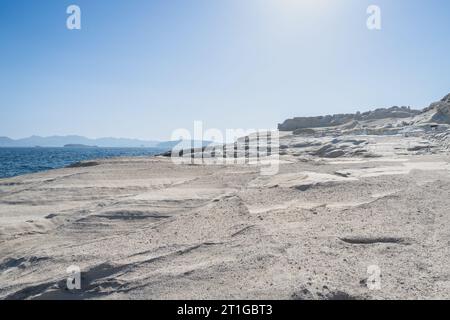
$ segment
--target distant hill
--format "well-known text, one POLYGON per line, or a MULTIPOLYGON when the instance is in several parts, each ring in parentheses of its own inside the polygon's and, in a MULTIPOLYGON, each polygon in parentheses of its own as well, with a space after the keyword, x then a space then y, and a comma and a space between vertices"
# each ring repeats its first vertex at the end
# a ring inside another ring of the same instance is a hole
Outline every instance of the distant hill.
POLYGON ((401 107, 396 106, 389 108, 380 108, 375 110, 362 113, 358 112, 355 114, 339 114, 311 117, 297 117, 289 119, 278 125, 279 131, 294 131, 314 128, 341 127, 344 129, 363 129, 372 126, 380 126, 387 125, 397 127, 404 126, 404 123, 419 125, 420 124, 441 124, 450 125, 450 93, 438 102, 432 103, 429 107, 422 110, 415 110, 405 106, 401 107))
POLYGON ((63 146, 65 147, 63 148, 98 148, 98 146, 92 146, 80 144, 67 144, 63 146))
POLYGON ((356 121, 364 122, 365 121, 371 121, 390 118, 400 119, 405 118, 413 117, 421 113, 421 111, 412 109, 409 107, 399 107, 395 106, 390 108, 380 108, 375 110, 362 113, 359 112, 355 114, 339 114, 311 117, 296 117, 292 119, 289 119, 278 125, 278 129, 281 131, 293 131, 298 129, 328 127, 333 127, 342 125, 356 121))
MULTIPOLYGON (((145 140, 122 138, 112 138, 110 137, 106 138, 92 139, 81 136, 74 135, 66 136, 57 136, 43 137, 34 135, 30 137, 21 139, 13 139, 6 137, 0 137, 0 147, 63 147, 69 145, 78 145, 104 147, 113 147, 124 148, 128 147, 139 148, 143 147, 148 148, 171 149, 179 144, 181 141, 167 141, 145 140)), ((189 140, 182 143, 189 143, 189 140)), ((199 142, 195 142, 196 146, 199 142)), ((208 144, 208 142, 204 142, 204 144, 208 144)))

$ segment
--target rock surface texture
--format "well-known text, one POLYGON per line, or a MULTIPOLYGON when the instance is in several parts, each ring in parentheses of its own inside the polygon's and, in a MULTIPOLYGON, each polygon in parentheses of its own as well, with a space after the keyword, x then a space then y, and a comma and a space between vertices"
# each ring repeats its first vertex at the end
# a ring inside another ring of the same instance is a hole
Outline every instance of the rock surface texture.
POLYGON ((334 121, 332 127, 324 127, 319 119, 311 130, 283 132, 280 137, 278 168, 274 175, 262 175, 258 166, 251 164, 176 164, 168 157, 95 160, 95 166, 79 166, 0 180, 0 299, 425 299, 450 298, 450 178, 449 131, 445 116, 448 112, 448 96, 421 113, 401 108, 364 115, 331 117, 326 122, 334 121), (73 265, 81 267, 82 290, 66 289, 67 268, 73 265), (368 270, 380 270, 380 278, 372 277, 368 270), (380 112, 389 114, 389 118, 380 118, 380 112), (370 287, 375 278, 380 287, 370 287))
POLYGON ((427 123, 431 124, 436 123, 446 124, 450 125, 450 93, 440 101, 433 103, 427 108, 421 111, 412 109, 409 107, 400 107, 382 108, 367 112, 352 114, 341 114, 313 117, 298 117, 289 119, 278 125, 279 131, 293 131, 298 129, 311 128, 318 128, 344 126, 354 129, 375 129, 381 127, 378 120, 382 120, 382 125, 390 127, 401 128, 405 130, 417 123, 427 123))

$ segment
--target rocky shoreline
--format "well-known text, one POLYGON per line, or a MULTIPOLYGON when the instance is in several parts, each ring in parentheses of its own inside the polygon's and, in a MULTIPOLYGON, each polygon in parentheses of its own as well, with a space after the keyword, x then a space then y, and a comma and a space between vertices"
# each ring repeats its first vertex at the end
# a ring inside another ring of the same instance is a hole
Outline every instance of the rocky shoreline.
POLYGON ((203 164, 176 164, 169 156, 122 158, 95 161, 95 165, 84 165, 0 180, 0 299, 450 299, 449 249, 450 165, 448 124, 434 120, 444 119, 449 101, 448 96, 428 109, 407 118, 371 119, 352 128, 342 128, 349 123, 328 127, 314 127, 302 132, 281 132, 279 142, 278 172, 262 176, 258 164, 245 163, 203 164), (67 268, 75 265, 81 269, 82 290, 67 290, 67 268), (358 133, 363 124, 367 129, 380 130, 380 134, 358 133), (402 132, 384 134, 389 126, 398 127, 402 132), (372 270, 379 270, 379 278, 374 280, 372 270))

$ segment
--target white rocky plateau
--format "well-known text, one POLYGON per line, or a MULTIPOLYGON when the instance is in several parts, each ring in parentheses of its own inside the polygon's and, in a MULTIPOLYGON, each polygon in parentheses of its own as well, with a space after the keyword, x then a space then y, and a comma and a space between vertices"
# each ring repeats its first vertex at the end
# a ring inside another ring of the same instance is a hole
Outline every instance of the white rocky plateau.
POLYGON ((397 107, 350 115, 290 119, 280 125, 279 170, 275 175, 262 175, 258 166, 250 164, 179 165, 166 156, 126 158, 93 161, 66 168, 0 180, 0 299, 450 299, 450 95, 421 112, 397 107), (67 290, 67 268, 73 265, 80 266, 82 289, 67 290), (373 266, 379 269, 378 287, 371 286, 373 266))

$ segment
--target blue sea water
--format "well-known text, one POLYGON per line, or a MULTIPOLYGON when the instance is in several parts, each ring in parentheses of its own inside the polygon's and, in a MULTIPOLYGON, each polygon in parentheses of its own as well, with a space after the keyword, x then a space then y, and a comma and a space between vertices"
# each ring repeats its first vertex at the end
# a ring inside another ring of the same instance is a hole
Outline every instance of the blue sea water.
POLYGON ((0 178, 12 177, 14 176, 65 167, 74 163, 87 160, 100 159, 115 157, 144 156, 152 156, 165 150, 154 148, 0 148, 0 178))

